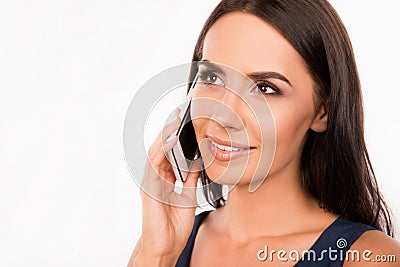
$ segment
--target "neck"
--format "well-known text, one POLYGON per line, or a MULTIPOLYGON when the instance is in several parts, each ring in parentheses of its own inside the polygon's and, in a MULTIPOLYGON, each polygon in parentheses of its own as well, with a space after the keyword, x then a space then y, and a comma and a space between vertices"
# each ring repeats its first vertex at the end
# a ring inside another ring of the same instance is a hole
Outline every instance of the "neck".
POLYGON ((277 174, 268 177, 263 183, 255 192, 249 193, 248 189, 248 185, 237 185, 229 192, 228 199, 225 206, 219 210, 219 222, 223 225, 230 236, 235 236, 241 242, 245 242, 261 235, 268 236, 276 236, 285 235, 300 231, 304 225, 309 225, 313 218, 317 220, 322 211, 317 205, 315 200, 308 195, 302 187, 299 169, 292 167, 299 164, 288 165, 277 174))

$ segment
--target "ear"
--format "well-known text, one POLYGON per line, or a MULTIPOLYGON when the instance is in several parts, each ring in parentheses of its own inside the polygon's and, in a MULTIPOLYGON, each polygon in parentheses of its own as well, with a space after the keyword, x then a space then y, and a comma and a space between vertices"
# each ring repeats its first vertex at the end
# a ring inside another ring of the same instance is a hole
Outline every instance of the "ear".
POLYGON ((328 100, 321 104, 319 109, 318 112, 313 120, 311 125, 310 127, 313 131, 318 132, 324 132, 327 128, 328 110, 329 100, 328 100))

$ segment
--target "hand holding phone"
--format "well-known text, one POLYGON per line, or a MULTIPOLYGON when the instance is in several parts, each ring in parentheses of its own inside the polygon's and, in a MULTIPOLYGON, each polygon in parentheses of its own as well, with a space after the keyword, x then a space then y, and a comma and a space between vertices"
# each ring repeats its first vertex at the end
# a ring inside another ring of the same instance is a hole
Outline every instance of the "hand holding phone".
MULTIPOLYGON (((178 137, 178 141, 174 148, 167 152, 167 156, 173 168, 176 177, 178 181, 184 182, 187 180, 187 176, 190 170, 195 166, 201 166, 201 156, 196 137, 193 125, 191 121, 190 108, 192 100, 190 99, 187 103, 181 123, 176 133, 178 137)), ((197 82, 197 78, 195 78, 193 83, 189 91, 190 92, 197 82)))

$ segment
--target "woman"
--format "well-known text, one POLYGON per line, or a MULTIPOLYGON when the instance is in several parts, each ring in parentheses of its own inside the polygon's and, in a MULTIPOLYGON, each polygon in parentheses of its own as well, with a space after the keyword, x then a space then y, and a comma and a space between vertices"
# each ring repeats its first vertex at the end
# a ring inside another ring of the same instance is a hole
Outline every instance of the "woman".
MULTIPOLYGON (((234 111, 243 123, 218 115, 220 119, 202 118, 192 120, 198 142, 212 145, 200 146, 201 154, 212 153, 216 159, 200 174, 207 199, 217 209, 194 216, 196 208, 181 208, 161 203, 142 192, 143 214, 142 235, 132 255, 129 266, 293 266, 400 266, 395 262, 379 262, 379 255, 393 255, 400 261, 400 245, 392 238, 394 234, 390 214, 378 189, 364 141, 362 99, 359 79, 352 49, 347 33, 338 15, 327 1, 303 0, 223 0, 210 15, 201 32, 194 53, 193 60, 227 65, 252 77, 259 90, 259 97, 267 101, 274 119, 276 134, 276 146, 274 158, 267 175, 253 193, 248 190, 253 181, 256 164, 269 140, 257 131, 257 121, 237 94, 227 90, 223 95, 210 91, 193 91, 193 98, 207 97, 223 103, 234 111), (240 177, 220 177, 236 163, 229 151, 235 148, 230 136, 242 129, 249 135, 248 164, 240 177), (344 251, 359 251, 360 259, 322 256, 328 248, 344 251), (222 183, 232 185, 227 201, 218 195, 222 183), (303 256, 301 252, 313 250, 317 252, 317 258, 303 256), (259 76, 250 74, 267 72, 275 75, 259 76), (269 253, 283 251, 279 257, 269 253)), ((167 142, 165 136, 171 135, 179 126, 180 119, 165 128, 149 150, 149 159, 143 180, 156 189, 162 178, 174 182, 175 176, 164 152, 172 149, 178 139, 167 142)), ((158 188, 163 194, 184 202, 193 201, 199 172, 191 172, 184 184, 183 195, 177 195, 171 190, 158 188)), ((202 81, 211 84, 217 83, 220 77, 210 71, 202 81)), ((191 80, 199 72, 195 66, 191 80)), ((191 111, 202 108, 194 105, 191 111)))

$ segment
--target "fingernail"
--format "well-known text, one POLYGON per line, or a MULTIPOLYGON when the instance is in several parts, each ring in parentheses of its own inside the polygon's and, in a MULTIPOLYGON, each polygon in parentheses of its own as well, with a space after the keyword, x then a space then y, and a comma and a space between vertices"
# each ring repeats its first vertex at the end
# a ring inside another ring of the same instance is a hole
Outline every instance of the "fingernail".
POLYGON ((173 134, 172 135, 168 137, 167 142, 168 143, 172 141, 172 139, 173 141, 176 136, 177 135, 173 134))

